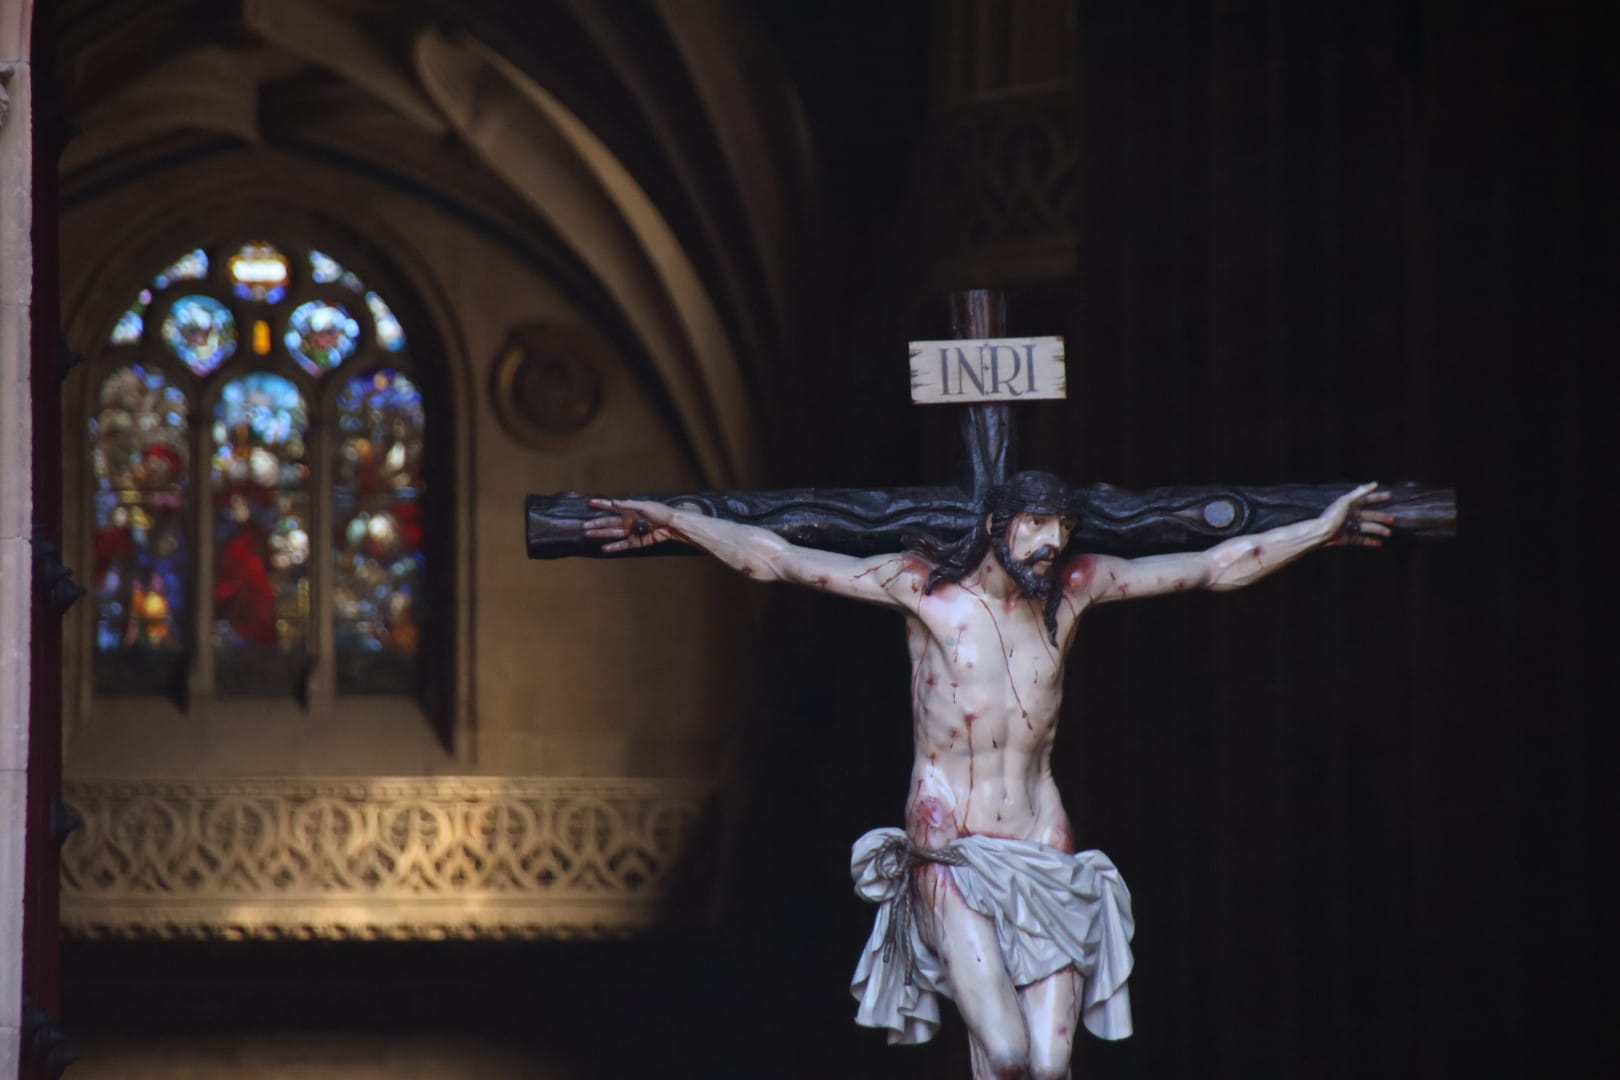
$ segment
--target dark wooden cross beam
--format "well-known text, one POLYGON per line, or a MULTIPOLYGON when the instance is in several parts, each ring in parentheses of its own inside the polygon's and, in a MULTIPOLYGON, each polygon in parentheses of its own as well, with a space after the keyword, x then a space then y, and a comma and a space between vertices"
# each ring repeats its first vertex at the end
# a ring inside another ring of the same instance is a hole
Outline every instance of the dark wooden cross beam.
MULTIPOLYGON (((721 518, 764 527, 796 544, 858 555, 897 551, 919 535, 950 542, 971 530, 983 511, 983 495, 1011 474, 1013 427, 1009 404, 961 405, 966 470, 960 487, 916 487, 881 490, 808 488, 751 492, 648 493, 622 497, 683 504, 721 518)), ((1167 550, 1204 548, 1223 539, 1315 517, 1352 487, 1351 483, 1254 486, 1176 486, 1133 492, 1102 483, 1072 488, 1083 508, 1072 541, 1078 549, 1127 556, 1167 550)), ((600 542, 583 539, 583 523, 602 515, 588 504, 593 495, 573 493, 529 496, 526 502, 527 549, 530 558, 603 557, 600 542)), ((1391 497, 1377 509, 1394 517, 1395 535, 1447 538, 1455 534, 1455 490, 1404 482, 1381 486, 1391 497)), ((952 330, 955 337, 976 342, 1005 335, 1005 308, 1000 293, 977 289, 951 297, 952 330)), ((684 544, 669 543, 608 556, 618 558, 695 552, 684 544)), ((1007 390, 1023 388, 1003 379, 1007 390)))

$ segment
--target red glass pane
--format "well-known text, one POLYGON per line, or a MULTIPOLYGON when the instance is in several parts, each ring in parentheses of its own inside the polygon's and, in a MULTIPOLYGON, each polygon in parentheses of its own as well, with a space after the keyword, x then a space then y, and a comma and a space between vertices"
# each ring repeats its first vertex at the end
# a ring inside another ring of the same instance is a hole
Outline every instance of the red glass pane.
POLYGON ((216 680, 223 692, 280 692, 303 666, 309 625, 309 469, 306 458, 307 414, 302 397, 292 382, 273 374, 256 371, 226 385, 216 406, 212 434, 212 469, 216 550, 213 589, 216 680))
POLYGON ((96 682, 98 690, 139 692, 159 689, 177 671, 187 643, 186 584, 191 548, 184 511, 189 480, 188 400, 183 390, 170 385, 161 373, 134 364, 116 370, 103 382, 89 427, 94 485, 94 555, 92 587, 96 608, 96 682))

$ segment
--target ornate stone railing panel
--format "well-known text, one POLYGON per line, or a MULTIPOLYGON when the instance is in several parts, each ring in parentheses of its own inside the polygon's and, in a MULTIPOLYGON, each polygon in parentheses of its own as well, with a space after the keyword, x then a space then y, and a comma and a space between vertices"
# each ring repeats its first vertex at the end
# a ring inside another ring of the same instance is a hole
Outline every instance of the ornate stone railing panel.
POLYGON ((80 937, 443 938, 612 936, 652 924, 665 916, 666 886, 698 815, 698 785, 682 780, 462 778, 458 777, 85 781, 68 783, 65 800, 84 823, 64 847, 61 911, 64 932, 80 937))

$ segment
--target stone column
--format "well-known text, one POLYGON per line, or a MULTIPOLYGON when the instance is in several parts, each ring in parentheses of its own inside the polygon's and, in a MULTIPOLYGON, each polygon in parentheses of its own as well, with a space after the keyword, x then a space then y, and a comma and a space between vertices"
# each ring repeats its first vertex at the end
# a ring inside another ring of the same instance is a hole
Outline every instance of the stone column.
POLYGON ((29 49, 33 0, 0 0, 0 1077, 18 1076, 21 1034, 28 741, 30 693, 30 626, 32 574, 31 526, 32 436, 30 384, 31 214, 32 164, 29 49))

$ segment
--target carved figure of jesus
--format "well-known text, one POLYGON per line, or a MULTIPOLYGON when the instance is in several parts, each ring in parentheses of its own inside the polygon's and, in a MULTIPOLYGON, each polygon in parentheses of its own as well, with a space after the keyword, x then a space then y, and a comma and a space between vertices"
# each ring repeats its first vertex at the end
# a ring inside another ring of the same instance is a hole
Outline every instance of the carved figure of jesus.
POLYGON ((911 664, 914 758, 904 811, 905 829, 876 829, 856 843, 851 864, 858 894, 881 905, 873 933, 854 976, 858 1023, 890 1029, 890 1042, 923 1042, 938 1029, 938 994, 953 998, 969 1030, 975 1078, 1066 1077, 1078 1023, 1104 1039, 1129 1036, 1130 897, 1118 872, 1100 851, 1080 852, 1049 767, 1062 697, 1064 664, 1081 616, 1094 604, 1201 588, 1224 590, 1247 585, 1321 545, 1381 543, 1394 519, 1368 507, 1382 498, 1369 483, 1342 495, 1317 518, 1224 542, 1206 551, 1126 559, 1067 550, 1080 507, 1058 477, 1027 471, 987 494, 977 529, 955 543, 862 559, 794 545, 771 532, 650 501, 592 500, 605 514, 585 525, 585 537, 605 541, 604 552, 624 551, 676 538, 703 549, 751 579, 790 582, 895 609, 905 615, 911 664))

